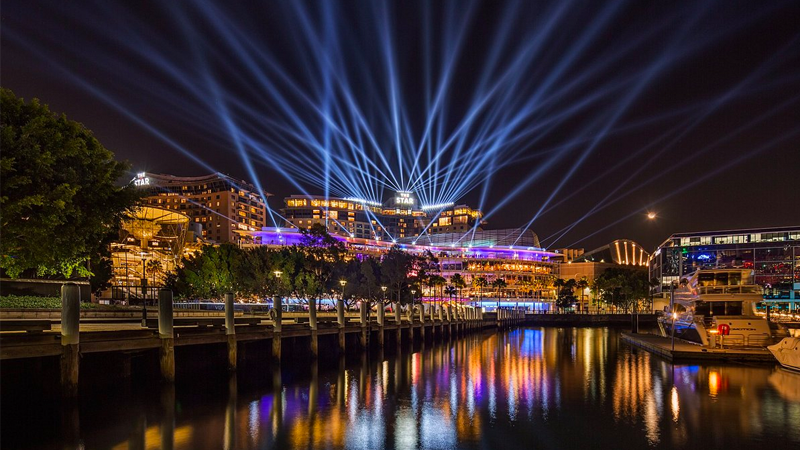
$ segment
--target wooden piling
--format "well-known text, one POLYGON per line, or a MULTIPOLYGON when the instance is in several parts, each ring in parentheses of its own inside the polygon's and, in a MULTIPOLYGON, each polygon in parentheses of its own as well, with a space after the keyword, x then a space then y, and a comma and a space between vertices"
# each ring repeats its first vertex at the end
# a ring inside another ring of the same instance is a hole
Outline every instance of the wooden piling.
POLYGON ((309 325, 311 333, 310 342, 310 350, 313 357, 316 358, 319 356, 318 336, 318 327, 316 305, 316 299, 309 299, 309 325))
POLYGON ((419 304, 421 305, 418 305, 419 309, 418 311, 419 313, 419 317, 421 325, 420 328, 420 338, 421 342, 425 343, 425 326, 426 322, 425 317, 425 309, 423 304, 419 304))
POLYGON ((234 294, 230 292, 225 294, 225 326, 227 338, 228 362, 228 370, 233 371, 237 370, 237 361, 238 357, 237 352, 237 342, 235 332, 234 307, 234 294))
POLYGON ((159 298, 158 303, 158 321, 159 337, 161 341, 160 350, 160 364, 162 379, 166 382, 171 383, 175 381, 174 339, 173 324, 173 294, 171 290, 167 289, 161 289, 158 294, 159 298))
POLYGON ((344 304, 344 300, 340 298, 337 301, 337 314, 338 336, 338 345, 340 354, 344 354, 345 350, 345 332, 344 327, 345 327, 344 304))
POLYGON ((274 360, 279 361, 281 360, 281 356, 282 350, 281 346, 282 324, 282 300, 280 296, 275 296, 273 303, 273 326, 272 349, 272 356, 274 360))
POLYGON ((74 283, 65 283, 61 288, 62 305, 61 318, 61 343, 62 349, 60 367, 62 393, 68 397, 75 397, 78 392, 80 350, 79 346, 80 298, 80 287, 74 283))
POLYGON ((395 332, 396 336, 396 345, 399 349, 402 344, 402 317, 399 302, 396 302, 391 305, 393 305, 393 309, 396 328, 395 332))
POLYGON ((369 324, 368 305, 366 301, 362 301, 359 306, 360 320, 359 319, 361 329, 360 334, 359 342, 362 350, 367 350, 369 345, 369 324))
POLYGON ((378 305, 377 318, 378 332, 379 330, 378 339, 378 344, 381 349, 385 348, 384 347, 385 333, 384 327, 385 323, 385 305, 382 301, 378 305))

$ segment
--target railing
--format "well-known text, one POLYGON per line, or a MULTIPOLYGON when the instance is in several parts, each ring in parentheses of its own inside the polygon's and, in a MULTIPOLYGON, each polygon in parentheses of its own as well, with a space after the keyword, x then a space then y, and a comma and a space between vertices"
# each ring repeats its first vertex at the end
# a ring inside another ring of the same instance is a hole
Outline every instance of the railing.
POLYGON ((736 285, 734 286, 698 286, 696 289, 697 293, 701 295, 714 294, 761 294, 761 287, 757 285, 736 285))

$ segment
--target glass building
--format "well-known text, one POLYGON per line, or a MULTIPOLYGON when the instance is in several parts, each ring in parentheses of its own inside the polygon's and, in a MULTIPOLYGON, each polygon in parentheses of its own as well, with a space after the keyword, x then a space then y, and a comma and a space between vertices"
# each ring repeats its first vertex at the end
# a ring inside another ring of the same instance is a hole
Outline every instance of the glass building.
POLYGON ((774 228, 731 230, 685 233, 678 233, 671 236, 658 247, 648 260, 651 279, 658 281, 654 294, 668 295, 670 283, 677 282, 685 275, 698 269, 713 268, 748 268, 753 270, 756 283, 764 288, 765 301, 785 305, 795 311, 800 298, 800 226, 774 228))

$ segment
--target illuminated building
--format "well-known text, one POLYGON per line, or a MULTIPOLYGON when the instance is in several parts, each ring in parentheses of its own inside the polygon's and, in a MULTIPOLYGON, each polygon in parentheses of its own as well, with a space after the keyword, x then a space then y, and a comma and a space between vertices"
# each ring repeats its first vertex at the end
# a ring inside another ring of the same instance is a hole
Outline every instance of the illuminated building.
POLYGON ((220 173, 196 177, 178 177, 171 175, 143 173, 137 174, 133 181, 139 188, 149 190, 149 195, 143 200, 146 205, 179 212, 189 217, 192 222, 201 228, 198 234, 207 241, 222 243, 234 242, 237 237, 233 230, 259 230, 267 225, 267 216, 265 198, 271 194, 257 190, 256 186, 220 173))
POLYGON ((475 228, 480 231, 482 213, 467 206, 449 204, 421 206, 413 192, 400 191, 381 203, 354 198, 335 198, 319 196, 293 195, 284 199, 285 207, 282 212, 290 227, 309 229, 313 224, 320 224, 326 227, 331 234, 367 239, 398 241, 434 234, 455 232, 461 235, 475 228))
POLYGON ((157 287, 162 285, 166 274, 171 273, 186 253, 196 250, 197 246, 193 244, 194 238, 189 216, 180 212, 163 208, 144 206, 135 209, 126 220, 122 222, 119 239, 111 245, 111 251, 113 271, 111 293, 102 297, 123 300, 143 297, 143 279, 147 279, 147 298, 157 298, 157 287))
POLYGON ((685 275, 698 269, 711 268, 753 268, 756 283, 764 288, 765 301, 787 305, 795 311, 800 297, 800 226, 786 227, 714 231, 673 234, 659 246, 649 259, 650 278, 659 282, 653 291, 656 295, 668 297, 670 283, 677 282, 685 275))
MULTIPOLYGON (((640 267, 644 270, 648 263, 650 255, 636 242, 626 239, 620 239, 585 253, 580 249, 580 255, 576 257, 577 252, 572 249, 560 249, 556 251, 562 255, 558 265, 558 277, 567 280, 571 279, 580 280, 585 277, 590 283, 607 269, 616 266, 640 267)), ((578 288, 574 294, 578 300, 577 310, 591 310, 593 295, 587 286, 582 291, 578 288)))
MULTIPOLYGON (((561 255, 532 245, 519 245, 538 243, 538 239, 533 232, 522 233, 517 230, 500 230, 478 231, 474 234, 472 244, 450 242, 448 234, 431 236, 432 241, 442 237, 442 244, 423 244, 421 239, 415 244, 408 238, 401 242, 336 235, 332 235, 345 244, 349 254, 355 257, 362 255, 380 256, 394 246, 410 253, 422 256, 430 254, 438 260, 438 273, 450 283, 453 276, 459 273, 467 285, 453 296, 444 295, 441 287, 422 286, 423 301, 436 302, 452 300, 474 304, 482 301, 483 306, 494 307, 499 302, 502 307, 518 306, 547 310, 554 297, 553 286, 556 259, 561 255), (496 289, 490 284, 499 278, 506 282, 506 288, 496 289), (484 287, 473 286, 473 281, 479 278, 485 278, 488 284, 484 287)), ((302 244, 301 233, 295 229, 264 228, 260 231, 237 230, 237 234, 241 235, 240 245, 245 246, 267 245, 277 247, 302 244)))

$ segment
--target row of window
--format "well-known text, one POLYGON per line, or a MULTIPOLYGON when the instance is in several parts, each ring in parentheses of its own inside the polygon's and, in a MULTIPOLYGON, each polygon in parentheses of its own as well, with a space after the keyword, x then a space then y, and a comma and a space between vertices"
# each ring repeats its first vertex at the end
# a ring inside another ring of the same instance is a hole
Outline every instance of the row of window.
POLYGON ((785 241, 800 240, 800 231, 794 232, 782 232, 760 233, 735 235, 713 236, 683 237, 679 240, 680 246, 689 246, 719 244, 736 244, 766 242, 780 242, 785 241))

